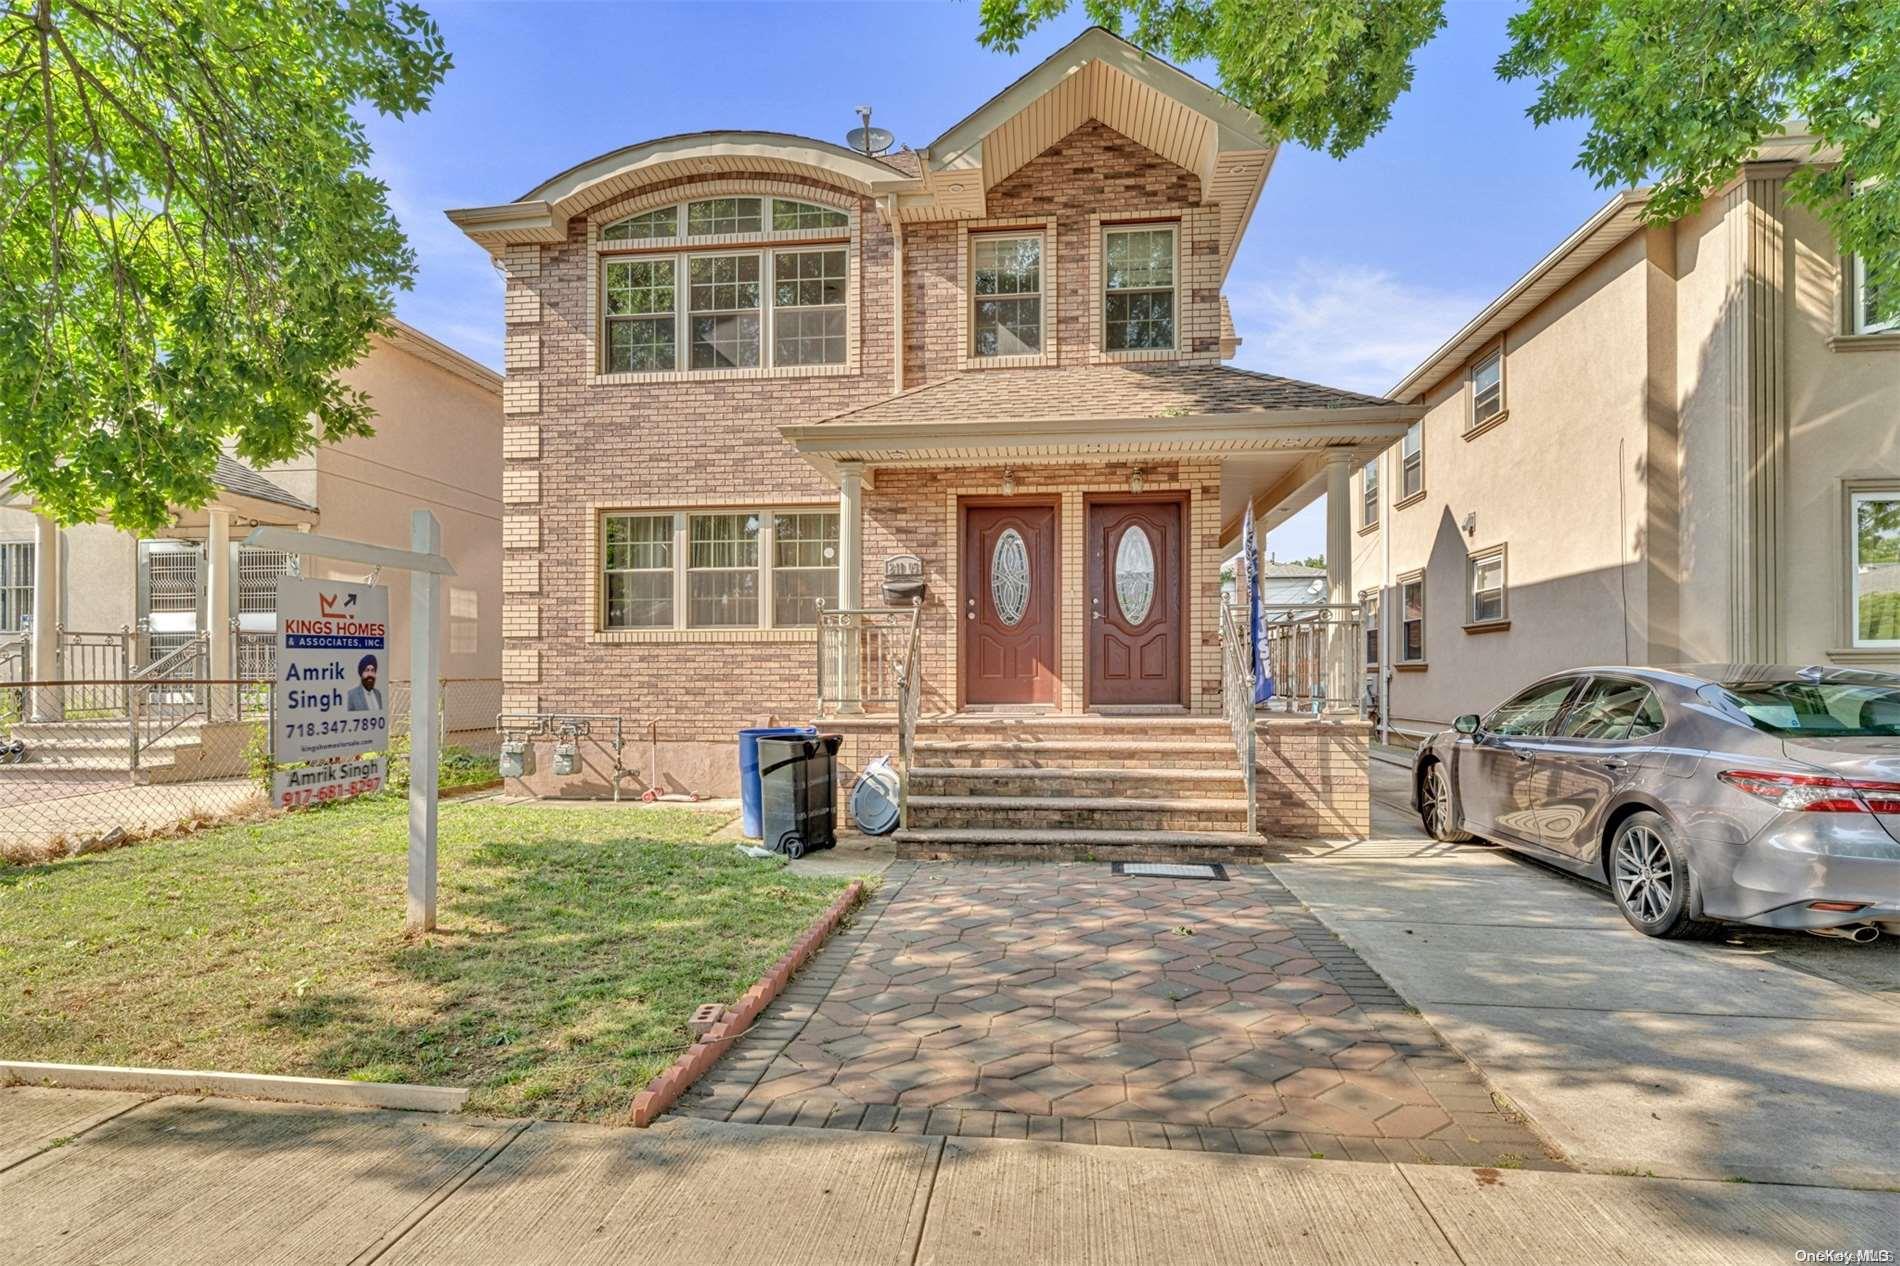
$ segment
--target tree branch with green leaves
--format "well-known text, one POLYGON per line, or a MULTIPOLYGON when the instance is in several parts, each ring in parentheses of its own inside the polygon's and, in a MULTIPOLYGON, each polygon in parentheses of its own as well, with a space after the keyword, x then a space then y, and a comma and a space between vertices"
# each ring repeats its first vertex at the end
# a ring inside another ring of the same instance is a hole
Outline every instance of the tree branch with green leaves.
MULTIPOLYGON (((1538 94, 1528 114, 1539 125, 1572 118, 1589 123, 1577 164, 1604 188, 1653 187, 1645 214, 1654 224, 1678 220, 1735 177, 1765 143, 1793 129, 1815 137, 1808 161, 1789 177, 1790 196, 1824 220, 1844 252, 1861 257, 1887 317, 1900 305, 1900 123, 1900 21, 1896 0, 1529 0, 1510 21, 1511 44, 1496 63, 1502 79, 1534 81, 1538 94)), ((1445 25, 1443 0, 1084 0, 1090 18, 1148 51, 1177 61, 1212 60, 1223 90, 1258 117, 1268 134, 1343 158, 1378 132, 1413 79, 1415 53, 1445 25)), ((1072 0, 981 0, 981 42, 1013 52, 1027 34, 1066 11, 1072 0)))
POLYGON ((213 496, 212 468, 225 443, 253 464, 277 463, 372 428, 372 402, 337 379, 387 326, 396 291, 412 283, 415 261, 386 202, 387 187, 367 173, 371 150, 355 110, 364 105, 397 117, 424 109, 450 64, 438 27, 420 7, 378 0, 294 0, 236 4, 202 0, 0 0, 0 461, 42 511, 68 524, 102 518, 130 531, 153 532, 213 496))

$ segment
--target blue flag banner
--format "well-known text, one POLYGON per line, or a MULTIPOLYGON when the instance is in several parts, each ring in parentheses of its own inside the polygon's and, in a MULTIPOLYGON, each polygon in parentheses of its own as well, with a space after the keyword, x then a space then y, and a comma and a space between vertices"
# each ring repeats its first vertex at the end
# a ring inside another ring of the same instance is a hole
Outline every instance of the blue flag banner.
POLYGON ((1251 503, 1244 510, 1242 530, 1242 563, 1245 573, 1248 608, 1248 625, 1253 675, 1255 679, 1254 703, 1257 707, 1271 698, 1274 692, 1274 684, 1269 667, 1265 662, 1265 634, 1261 595, 1259 555, 1251 503))

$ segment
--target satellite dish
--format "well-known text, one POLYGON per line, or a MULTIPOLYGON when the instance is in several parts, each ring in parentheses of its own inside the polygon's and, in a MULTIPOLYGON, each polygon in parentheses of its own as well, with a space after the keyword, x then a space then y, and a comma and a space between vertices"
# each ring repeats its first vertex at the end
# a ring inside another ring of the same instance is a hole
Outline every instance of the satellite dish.
POLYGON ((879 156, 891 149, 895 139, 893 133, 885 129, 877 127, 861 127, 849 130, 846 135, 847 144, 855 150, 868 156, 879 156))

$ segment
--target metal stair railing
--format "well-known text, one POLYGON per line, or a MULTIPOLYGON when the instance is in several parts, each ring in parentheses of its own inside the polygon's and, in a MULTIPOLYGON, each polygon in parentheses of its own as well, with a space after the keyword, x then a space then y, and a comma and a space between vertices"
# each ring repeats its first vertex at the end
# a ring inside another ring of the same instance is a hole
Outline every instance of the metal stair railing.
POLYGON ((1256 781, 1255 681, 1250 650, 1230 600, 1223 594, 1221 606, 1222 676, 1222 703, 1228 722, 1245 788, 1247 834, 1257 833, 1256 781))

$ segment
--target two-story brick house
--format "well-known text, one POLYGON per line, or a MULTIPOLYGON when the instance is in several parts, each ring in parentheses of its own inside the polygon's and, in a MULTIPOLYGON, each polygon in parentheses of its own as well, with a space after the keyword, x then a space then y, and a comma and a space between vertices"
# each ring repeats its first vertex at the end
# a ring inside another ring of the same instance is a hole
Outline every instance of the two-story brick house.
MULTIPOLYGON (((1021 838, 1068 839, 1074 830, 1229 828, 1246 817, 1223 706, 1219 571, 1249 501, 1269 524, 1336 486, 1417 418, 1419 408, 1223 365, 1236 343, 1220 291, 1275 157, 1253 117, 1204 84, 1097 28, 1084 34, 925 147, 879 156, 776 132, 710 132, 643 141, 563 171, 511 203, 449 213, 506 272, 504 674, 510 711, 612 714, 659 726, 662 783, 729 794, 736 727, 812 717, 820 702, 819 611, 883 607, 882 580, 914 557, 927 584, 919 631, 923 711, 935 719, 920 745, 912 808, 942 831, 1008 828, 1021 838)), ((1363 731, 1353 722, 1282 721, 1262 746, 1262 830, 1351 832, 1365 821, 1363 731)), ((881 652, 852 636, 853 659, 830 676, 870 700, 888 677, 881 652)), ((527 784, 539 792, 599 794, 606 779, 596 751, 573 779, 534 770, 527 784)), ((853 758, 890 749, 888 717, 854 723, 853 758)))

